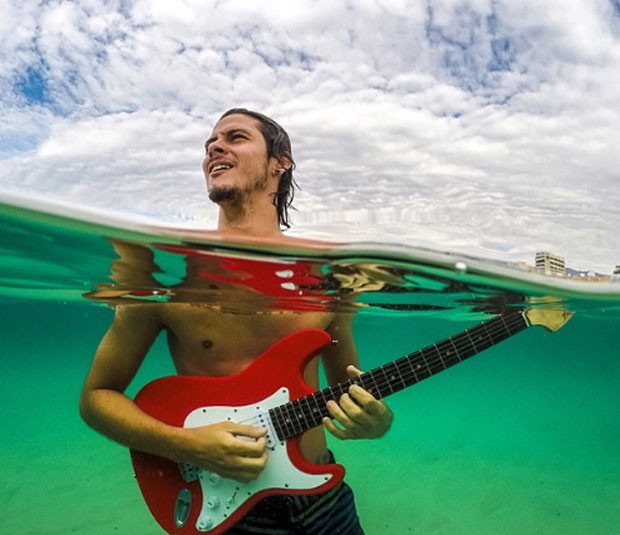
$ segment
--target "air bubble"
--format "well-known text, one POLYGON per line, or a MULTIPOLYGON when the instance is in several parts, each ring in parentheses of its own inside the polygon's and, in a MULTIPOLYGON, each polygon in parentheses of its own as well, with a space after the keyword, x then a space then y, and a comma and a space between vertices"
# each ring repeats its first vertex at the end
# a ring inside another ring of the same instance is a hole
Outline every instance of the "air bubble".
POLYGON ((455 263, 454 266, 457 271, 467 271, 468 267, 468 265, 463 261, 459 261, 455 263))

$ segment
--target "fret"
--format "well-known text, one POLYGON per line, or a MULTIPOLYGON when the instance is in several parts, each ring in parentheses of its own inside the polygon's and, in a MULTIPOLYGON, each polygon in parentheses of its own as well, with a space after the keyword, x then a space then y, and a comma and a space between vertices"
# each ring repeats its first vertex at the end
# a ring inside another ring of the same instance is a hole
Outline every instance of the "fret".
POLYGON ((413 361, 411 357, 412 354, 407 356, 400 359, 398 360, 401 360, 409 366, 412 376, 412 380, 409 381, 410 384, 414 384, 420 381, 419 377, 413 364, 413 361))
POLYGON ((292 402, 285 405, 285 421, 287 425, 291 432, 297 434, 302 432, 305 430, 302 424, 302 420, 298 419, 297 415, 295 411, 295 406, 292 402))
POLYGON ((438 371, 442 371, 454 365, 461 361, 452 343, 448 341, 444 341, 434 345, 434 347, 438 356, 441 367, 438 371))
POLYGON ((370 372, 377 376, 377 381, 380 386, 380 396, 383 397, 387 394, 385 386, 389 383, 389 378, 386 373, 385 367, 380 367, 370 372))
POLYGON ((487 325, 483 323, 483 326, 489 338, 493 343, 497 343, 505 339, 506 335, 506 330, 504 324, 499 322, 495 322, 495 323, 487 325))
POLYGON ((491 347, 494 343, 486 334, 485 329, 480 326, 476 327, 476 328, 469 330, 469 336, 473 341, 476 347, 476 352, 479 353, 491 347))
POLYGON ((447 367, 443 358, 442 353, 440 349, 437 345, 438 344, 433 344, 434 349, 440 360, 442 368, 444 369, 448 368, 447 367))
POLYGON ((299 399, 299 408, 311 424, 317 425, 316 420, 316 415, 315 411, 318 408, 311 403, 311 396, 305 396, 299 399))
POLYGON ((461 362, 461 358, 457 349, 452 340, 453 339, 449 339, 439 345, 445 345, 446 349, 444 361, 448 363, 447 368, 461 362))
POLYGON ((471 350, 473 351, 473 354, 477 354, 478 352, 476 348, 476 346, 473 340, 470 335, 469 330, 466 329, 464 332, 465 336, 466 336, 467 340, 471 346, 471 350))
POLYGON ((424 351, 428 353, 428 356, 425 360, 429 369, 433 375, 434 375, 446 369, 445 368, 443 361, 436 345, 433 344, 424 351))
POLYGON ((508 333, 511 333, 511 329, 510 327, 503 317, 502 318, 502 322, 505 328, 508 333))
POLYGON ((412 357, 417 357, 412 359, 412 364, 415 370, 416 377, 418 382, 431 376, 432 374, 428 368, 428 367, 423 365, 420 361, 419 352, 412 355, 412 357))
POLYGON ((381 390, 378 384, 377 385, 375 374, 369 372, 362 374, 361 379, 362 386, 371 394, 376 397, 381 397, 381 390))
POLYGON ((328 412, 326 407, 326 403, 321 404, 320 405, 315 396, 309 396, 307 398, 312 400, 312 408, 311 412, 313 417, 313 422, 315 425, 319 425, 324 417, 328 415, 328 412))
POLYGON ((403 380, 402 376, 396 362, 391 362, 383 367, 384 372, 387 379, 387 389, 390 392, 385 392, 384 395, 388 395, 388 393, 392 393, 406 387, 407 385, 403 380))
POLYGON ((269 411, 272 421, 277 421, 277 425, 274 425, 279 439, 282 440, 295 436, 295 428, 289 415, 289 404, 284 404, 269 411))
POLYGON ((288 438, 282 425, 282 422, 280 416, 282 406, 277 406, 270 410, 269 412, 272 424, 277 436, 281 440, 288 438))
POLYGON ((450 337, 448 340, 452 346, 454 350, 454 354, 455 354, 457 358, 457 362, 452 363, 455 364, 462 361, 462 359, 460 353, 460 352, 454 343, 453 337, 450 337))
POLYGON ((515 334, 519 332, 527 326, 523 317, 519 314, 519 318, 524 327, 517 325, 514 319, 517 319, 515 315, 511 317, 505 317, 501 314, 498 319, 501 320, 510 335, 515 334), (507 320, 514 320, 510 321, 515 325, 508 325, 507 320))
POLYGON ((395 391, 398 391, 416 382, 416 375, 414 369, 412 368, 409 356, 404 356, 392 362, 398 371, 399 381, 399 385, 394 385, 395 391))
POLYGON ((430 366, 427 358, 426 357, 425 353, 430 353, 429 348, 425 348, 425 349, 419 351, 420 357, 422 360, 427 370, 429 375, 426 377, 433 375, 434 373, 430 366))
POLYGON ((330 390, 332 395, 331 399, 338 401, 342 395, 347 392, 350 387, 353 383, 352 379, 342 383, 332 386, 330 390))

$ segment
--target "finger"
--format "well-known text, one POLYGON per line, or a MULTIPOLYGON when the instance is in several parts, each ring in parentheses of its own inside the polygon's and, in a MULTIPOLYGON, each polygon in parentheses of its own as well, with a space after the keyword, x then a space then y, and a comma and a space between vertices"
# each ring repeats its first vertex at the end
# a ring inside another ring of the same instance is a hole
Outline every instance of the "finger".
POLYGON ((262 427, 235 423, 231 422, 228 430, 236 436, 244 436, 256 439, 262 437, 266 435, 266 429, 262 427))
MULTIPOLYGON (((257 462, 253 464, 243 464, 232 466, 227 466, 218 474, 229 479, 233 479, 244 483, 248 483, 258 478, 264 469, 265 465, 265 462, 257 462)), ((248 459, 243 459, 243 461, 248 461, 248 459)))
MULTIPOLYGON (((370 403, 376 399, 372 393, 361 385, 361 381, 354 381, 350 388, 350 392, 352 388, 359 393, 359 396, 354 396, 354 399, 361 402, 366 403, 366 402, 370 403), (364 391, 367 395, 362 394, 364 391)), ((351 379, 355 379, 361 376, 364 373, 353 365, 349 365, 347 368, 347 372, 350 378, 351 379)))
POLYGON ((376 406, 377 402, 361 388, 359 393, 354 389, 351 394, 345 394, 340 398, 339 403, 340 408, 345 414, 350 422, 359 425, 368 425, 377 413, 378 410, 376 406))
POLYGON ((332 417, 332 424, 337 424, 341 427, 335 426, 340 431, 335 434, 338 438, 349 439, 358 438, 362 436, 364 428, 369 425, 370 420, 366 414, 355 403, 346 393, 341 397, 340 404, 334 402, 330 402, 328 408, 332 417))
POLYGON ((239 467, 247 469, 253 471, 260 471, 264 468, 266 464, 268 459, 268 455, 265 449, 260 455, 254 456, 243 456, 237 458, 237 464, 239 467))
POLYGON ((348 393, 351 397, 359 406, 364 407, 367 405, 371 405, 378 400, 369 392, 362 387, 354 383, 349 389, 348 393))
POLYGON ((362 371, 352 365, 348 365, 346 371, 350 378, 354 378, 358 377, 362 375, 362 371))
POLYGON ((336 426, 334 422, 330 418, 326 417, 323 420, 323 424, 329 433, 338 439, 345 440, 349 438, 347 433, 343 430, 336 426))
POLYGON ((217 473, 222 476, 230 479, 234 479, 246 483, 254 480, 261 474, 265 467, 268 460, 267 450, 264 450, 261 455, 255 457, 244 455, 229 455, 226 460, 221 465, 221 470, 217 473))
MULTIPOLYGON (((348 412, 355 409, 352 408, 355 404, 346 393, 340 398, 340 403, 330 400, 326 405, 331 417, 344 427, 349 427, 353 425, 353 422, 348 412)), ((358 412, 360 410, 358 406, 357 408, 358 412)))
POLYGON ((235 449, 234 453, 242 457, 259 458, 266 454, 266 437, 252 438, 244 435, 240 435, 235 437, 236 440, 235 445, 235 449))
POLYGON ((378 400, 369 392, 358 385, 352 385, 349 390, 349 394, 352 400, 367 414, 374 415, 381 413, 382 409, 385 405, 382 401, 378 400))

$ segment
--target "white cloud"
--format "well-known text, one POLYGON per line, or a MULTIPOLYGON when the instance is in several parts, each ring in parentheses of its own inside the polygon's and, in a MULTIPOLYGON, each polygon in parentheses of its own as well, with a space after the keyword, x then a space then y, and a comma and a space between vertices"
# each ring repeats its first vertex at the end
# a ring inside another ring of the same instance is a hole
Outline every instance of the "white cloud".
POLYGON ((415 242, 495 257, 532 260, 535 250, 545 248, 565 255, 572 265, 608 271, 620 260, 617 221, 619 159, 614 143, 620 124, 620 52, 618 10, 604 0, 567 2, 450 1, 278 2, 89 2, 3 3, 0 25, 0 114, 0 187, 59 196, 94 206, 111 207, 168 220, 213 224, 215 211, 205 198, 200 168, 202 144, 217 117, 228 107, 243 105, 271 114, 291 132, 302 189, 293 218, 300 233, 415 242), (45 81, 44 102, 31 101, 18 84, 31 68, 45 81))

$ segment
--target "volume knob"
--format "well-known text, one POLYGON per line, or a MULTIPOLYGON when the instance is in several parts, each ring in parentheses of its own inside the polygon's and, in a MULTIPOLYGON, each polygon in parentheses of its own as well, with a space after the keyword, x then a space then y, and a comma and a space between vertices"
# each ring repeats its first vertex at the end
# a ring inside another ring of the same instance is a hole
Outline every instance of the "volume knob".
POLYGON ((210 517, 204 516, 199 519, 199 520, 196 526, 199 531, 206 531, 211 529, 214 525, 214 521, 210 517))
POLYGON ((222 481, 222 477, 215 473, 209 473, 208 477, 207 475, 207 480, 210 485, 214 487, 218 486, 222 481))
POLYGON ((205 502, 206 507, 210 509, 216 509, 220 507, 221 503, 220 499, 216 496, 208 496, 205 502))

